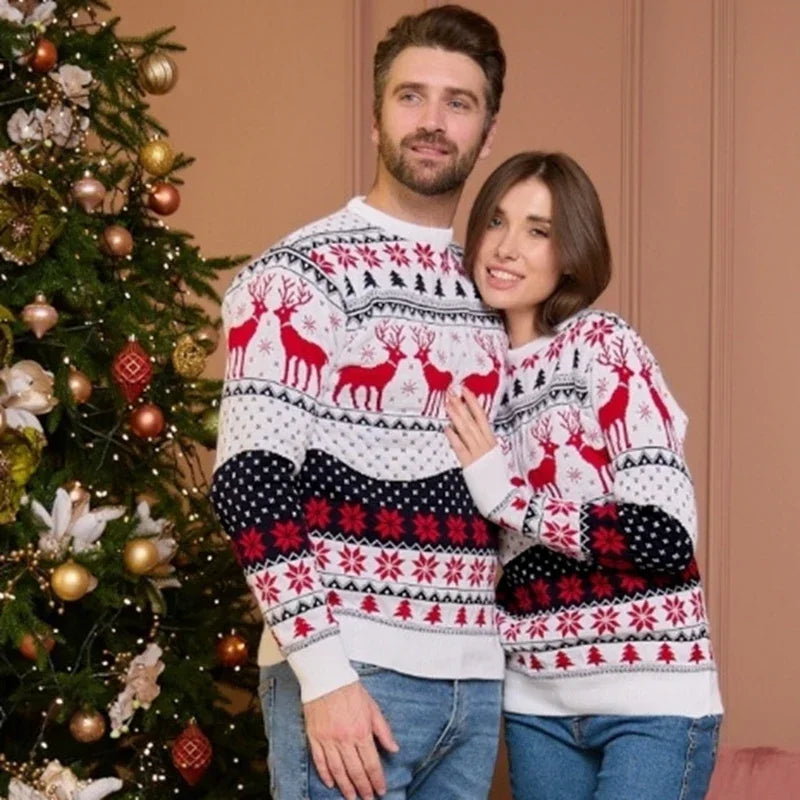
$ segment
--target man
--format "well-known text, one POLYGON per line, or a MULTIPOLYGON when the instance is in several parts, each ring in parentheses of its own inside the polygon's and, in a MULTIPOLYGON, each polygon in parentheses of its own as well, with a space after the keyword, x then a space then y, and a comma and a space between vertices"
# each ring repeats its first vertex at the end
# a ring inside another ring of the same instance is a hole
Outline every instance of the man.
POLYGON ((379 152, 376 180, 367 198, 354 198, 344 209, 287 237, 242 271, 227 292, 223 308, 229 351, 212 499, 223 526, 232 538, 267 624, 259 656, 273 795, 282 798, 373 798, 375 792, 393 798, 483 800, 488 792, 496 749, 503 661, 494 625, 493 593, 496 540, 474 507, 444 434, 444 395, 461 383, 469 385, 491 412, 498 401, 503 333, 498 319, 483 307, 462 270, 450 227, 464 183, 476 160, 489 154, 503 86, 505 60, 495 28, 482 16, 457 6, 442 6, 400 20, 377 47, 374 65, 375 91, 373 137, 379 152))

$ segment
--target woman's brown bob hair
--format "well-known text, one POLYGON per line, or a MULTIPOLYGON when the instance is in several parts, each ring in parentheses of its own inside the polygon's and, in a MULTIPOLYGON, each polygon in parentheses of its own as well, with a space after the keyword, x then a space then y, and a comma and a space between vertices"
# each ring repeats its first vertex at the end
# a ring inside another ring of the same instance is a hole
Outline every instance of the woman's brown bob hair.
POLYGON ((491 174, 480 190, 471 211, 468 223, 463 267, 472 279, 474 273, 475 259, 485 233, 503 198, 510 188, 527 179, 536 178, 548 187, 552 200, 551 240, 561 277, 557 288, 540 306, 537 321, 539 333, 550 334, 556 325, 593 303, 609 283, 611 272, 611 256, 601 204, 594 186, 584 170, 571 158, 563 153, 523 152, 508 159, 491 174))

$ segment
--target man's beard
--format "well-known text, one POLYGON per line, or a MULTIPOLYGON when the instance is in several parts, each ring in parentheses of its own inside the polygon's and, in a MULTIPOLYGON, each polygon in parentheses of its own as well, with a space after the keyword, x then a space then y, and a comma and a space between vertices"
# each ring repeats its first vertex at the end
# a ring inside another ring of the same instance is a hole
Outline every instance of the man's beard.
POLYGON ((444 137, 436 134, 420 133, 410 135, 403 138, 399 146, 395 145, 381 128, 378 150, 380 158, 388 171, 396 180, 416 193, 426 196, 432 196, 449 193, 462 187, 473 168, 484 142, 485 137, 472 149, 459 156, 456 146, 444 137), (456 154, 455 158, 432 169, 413 165, 405 155, 404 150, 418 145, 428 145, 444 149, 451 154, 456 154))

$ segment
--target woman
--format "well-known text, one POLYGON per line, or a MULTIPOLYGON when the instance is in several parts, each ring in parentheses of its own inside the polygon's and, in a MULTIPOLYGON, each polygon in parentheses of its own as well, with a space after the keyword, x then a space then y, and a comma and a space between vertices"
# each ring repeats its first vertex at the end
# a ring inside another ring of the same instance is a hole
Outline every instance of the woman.
POLYGON ((467 390, 448 397, 449 439, 464 469, 465 479, 481 512, 502 527, 503 576, 498 587, 498 622, 506 655, 505 722, 515 800, 699 800, 705 795, 713 766, 722 709, 695 557, 696 512, 693 488, 682 452, 687 419, 666 388, 654 358, 637 333, 616 315, 587 308, 609 283, 610 253, 600 203, 593 185, 579 165, 565 155, 532 152, 511 157, 491 175, 477 197, 468 225, 465 265, 485 302, 503 313, 509 340, 508 387, 495 427, 498 443, 476 398, 467 390))

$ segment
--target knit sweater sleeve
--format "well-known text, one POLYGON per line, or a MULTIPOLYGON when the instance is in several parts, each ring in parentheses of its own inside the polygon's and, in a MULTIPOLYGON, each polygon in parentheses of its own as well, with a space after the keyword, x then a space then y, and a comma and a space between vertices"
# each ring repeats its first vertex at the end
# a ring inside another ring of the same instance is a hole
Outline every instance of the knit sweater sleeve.
POLYGON ((593 353, 589 379, 590 412, 602 434, 602 444, 585 441, 583 425, 577 412, 563 412, 565 424, 570 426, 574 444, 599 473, 606 491, 595 497, 559 497, 531 490, 523 481, 513 479, 498 447, 465 470, 465 478, 480 511, 502 527, 524 537, 532 544, 541 545, 576 559, 620 570, 672 572, 687 568, 693 559, 697 532, 697 518, 693 484, 682 452, 687 419, 667 389, 655 359, 635 331, 621 324, 609 344, 593 353))
POLYGON ((317 570, 297 478, 304 460, 309 433, 318 418, 321 387, 325 385, 343 315, 335 303, 328 281, 315 281, 313 271, 305 275, 298 267, 300 259, 273 250, 245 270, 227 293, 222 307, 228 352, 211 499, 223 528, 227 531, 265 621, 300 682, 303 703, 357 680, 343 647, 338 626, 327 604, 326 595, 317 570))

